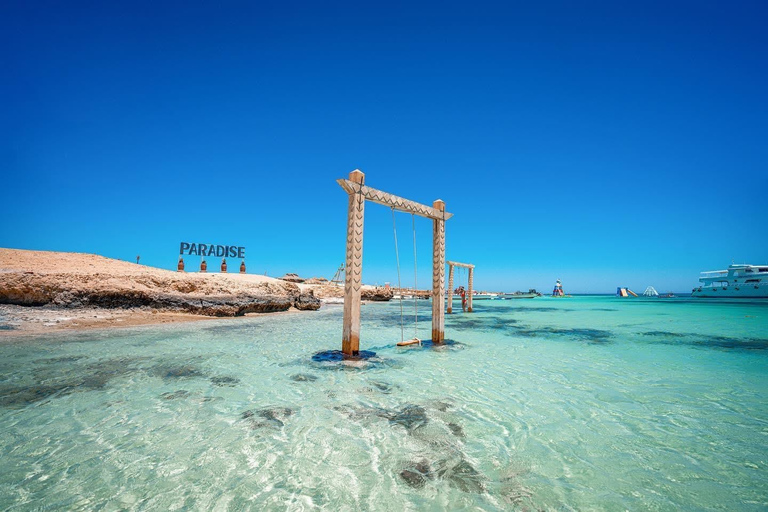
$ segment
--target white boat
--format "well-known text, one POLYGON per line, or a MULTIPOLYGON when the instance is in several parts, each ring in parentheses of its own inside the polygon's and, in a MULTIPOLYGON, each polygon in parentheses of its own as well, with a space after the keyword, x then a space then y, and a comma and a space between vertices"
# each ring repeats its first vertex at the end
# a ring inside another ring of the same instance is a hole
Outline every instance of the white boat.
POLYGON ((473 301, 478 300, 493 300, 498 299, 500 298, 502 294, 494 293, 477 293, 473 295, 472 299, 473 301))
POLYGON ((699 280, 701 284, 692 290, 692 297, 749 298, 768 298, 768 265, 757 266, 745 264, 732 264, 725 270, 702 272, 699 280))
POLYGON ((529 289, 528 292, 517 291, 513 293, 505 293, 501 298, 506 300, 507 299, 535 298, 542 295, 534 289, 529 289))

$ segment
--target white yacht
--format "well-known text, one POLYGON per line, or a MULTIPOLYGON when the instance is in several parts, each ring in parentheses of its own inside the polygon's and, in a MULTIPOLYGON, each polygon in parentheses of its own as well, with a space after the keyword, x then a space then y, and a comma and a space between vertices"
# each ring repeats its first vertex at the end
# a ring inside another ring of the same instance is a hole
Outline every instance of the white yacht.
POLYGON ((725 270, 702 272, 699 280, 701 284, 692 290, 692 297, 750 298, 768 298, 768 265, 758 266, 743 264, 732 264, 725 270))

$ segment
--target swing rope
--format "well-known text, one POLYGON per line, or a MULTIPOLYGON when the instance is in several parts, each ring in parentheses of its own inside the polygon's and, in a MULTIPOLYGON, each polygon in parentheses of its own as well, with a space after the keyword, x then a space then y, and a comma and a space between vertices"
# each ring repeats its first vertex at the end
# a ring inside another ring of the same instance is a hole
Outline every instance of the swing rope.
POLYGON ((393 228, 395 247, 397 270, 398 285, 401 320, 400 324, 401 328, 401 342, 404 341, 404 318, 402 296, 401 277, 399 259, 398 244, 396 228, 395 213, 395 208, 391 207, 392 216, 393 222, 393 228))

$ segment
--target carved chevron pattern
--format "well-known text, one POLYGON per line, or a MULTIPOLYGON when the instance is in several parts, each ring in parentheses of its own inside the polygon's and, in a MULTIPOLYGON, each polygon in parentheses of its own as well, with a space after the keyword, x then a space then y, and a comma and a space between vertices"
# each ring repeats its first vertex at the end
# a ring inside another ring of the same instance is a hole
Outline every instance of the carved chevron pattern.
POLYGON ((436 220, 446 220, 453 216, 452 214, 391 194, 356 183, 349 180, 340 179, 336 181, 350 194, 359 193, 367 200, 403 211, 436 220))
POLYGON ((356 194, 349 194, 348 224, 346 246, 345 288, 359 294, 361 289, 363 235, 364 201, 360 195, 356 194))

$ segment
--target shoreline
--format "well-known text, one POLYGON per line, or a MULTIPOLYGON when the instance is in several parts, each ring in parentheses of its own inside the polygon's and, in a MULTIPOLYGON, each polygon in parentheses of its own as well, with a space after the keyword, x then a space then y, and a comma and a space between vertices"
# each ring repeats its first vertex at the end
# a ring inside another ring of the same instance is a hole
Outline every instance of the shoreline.
MULTIPOLYGON (((303 311, 293 308, 283 311, 264 313, 250 313, 235 317, 224 317, 206 316, 190 313, 140 309, 69 308, 50 306, 36 307, 0 304, 0 342, 13 338, 32 337, 48 334, 73 333, 100 330, 114 330, 134 327, 192 323, 193 322, 222 320, 235 322, 240 319, 267 316, 281 316, 291 314, 303 314, 303 311)), ((324 302, 324 306, 336 307, 344 305, 336 302, 324 302)))
MULTIPOLYGON (((178 323, 269 314, 319 310, 323 305, 343 304, 344 286, 328 283, 296 283, 263 275, 232 273, 188 273, 148 267, 91 254, 24 250, 0 248, 0 337, 4 338, 64 331, 77 331, 178 323)), ((386 301, 392 297, 391 291, 363 284, 362 291, 363 300, 386 301)))

